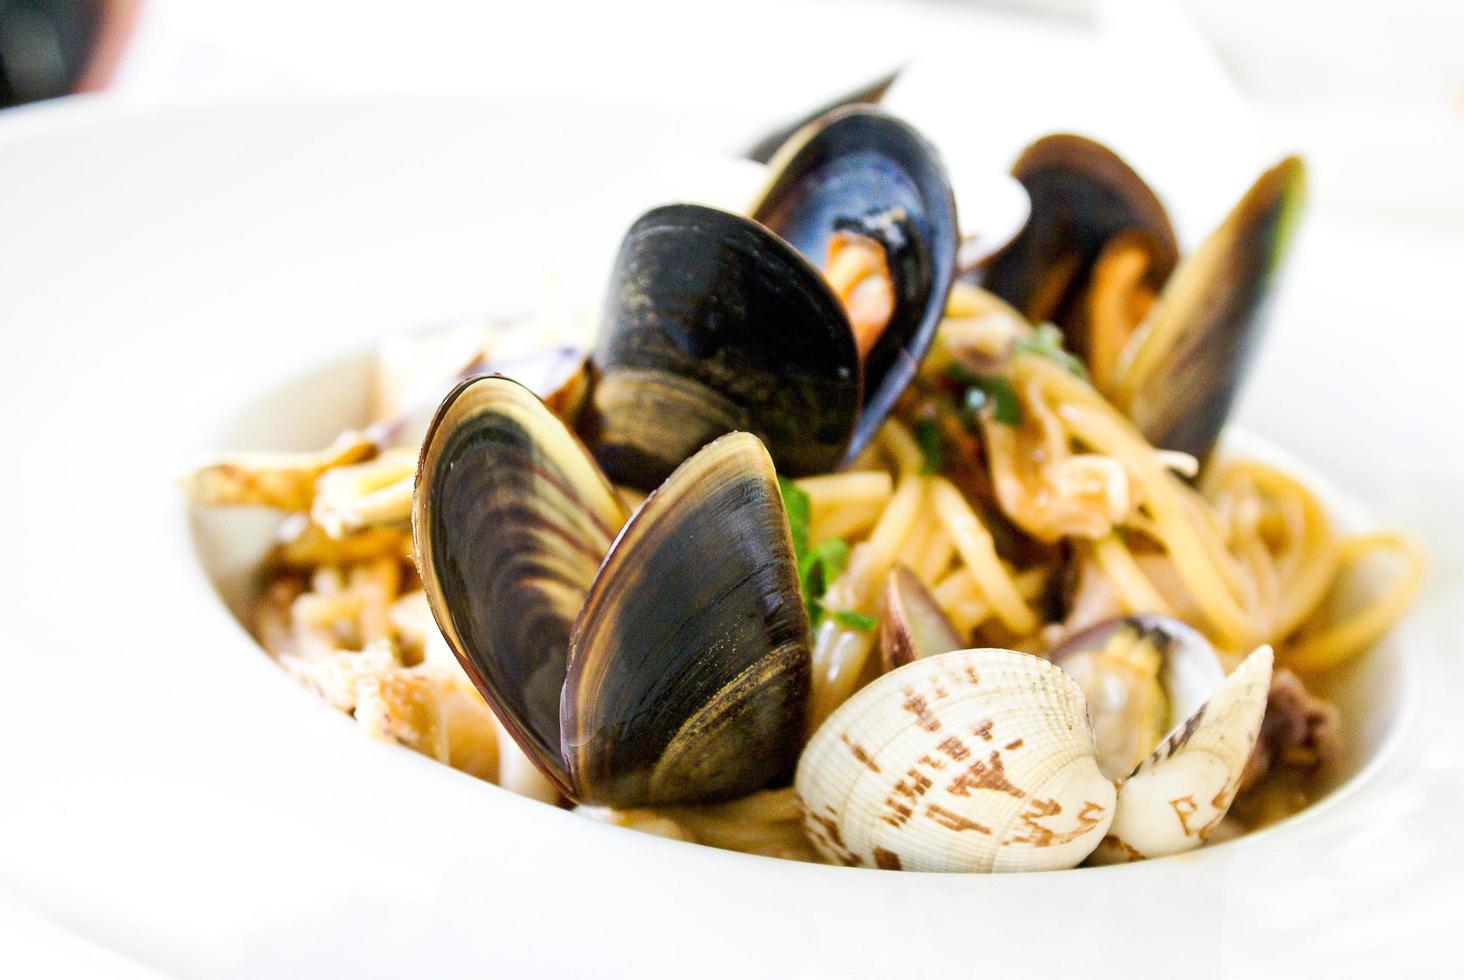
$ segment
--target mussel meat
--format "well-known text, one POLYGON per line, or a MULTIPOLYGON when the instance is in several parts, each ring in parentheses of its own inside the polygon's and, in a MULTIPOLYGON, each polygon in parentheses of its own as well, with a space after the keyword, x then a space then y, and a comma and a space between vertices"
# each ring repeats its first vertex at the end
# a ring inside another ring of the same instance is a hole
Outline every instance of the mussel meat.
POLYGON ((1260 176, 1213 234, 1180 263, 1119 359, 1107 394, 1152 444, 1206 459, 1223 427, 1269 312, 1269 300, 1301 209, 1306 175, 1300 158, 1289 157, 1260 176))
POLYGON ((860 341, 864 367, 863 407, 849 451, 851 457, 871 440, 890 408, 912 379, 938 328, 954 274, 959 237, 954 197, 946 171, 935 149, 909 125, 872 107, 853 105, 832 113, 790 138, 770 163, 771 179, 750 214, 788 242, 813 263, 821 263, 841 295, 857 298, 858 292, 834 275, 836 258, 851 248, 879 252, 886 274, 875 278, 892 286, 891 310, 873 330, 861 323, 858 306, 848 304, 860 341))
POLYGON ((1299 158, 1288 158, 1262 175, 1221 224, 1194 253, 1179 261, 1174 234, 1160 201, 1138 175, 1112 151, 1083 137, 1056 134, 1037 141, 1021 155, 1013 171, 1032 197, 1029 226, 989 266, 983 285, 1035 322, 1050 320, 1062 328, 1067 345, 1084 360, 1095 386, 1129 416, 1147 441, 1206 460, 1225 422, 1264 323, 1266 305, 1303 199, 1304 169, 1299 158))
POLYGON ((1201 706, 1224 681, 1224 671, 1216 652, 1205 637, 1181 621, 1159 615, 1139 615, 1110 619, 1075 634, 1050 652, 1049 659, 1078 681, 1088 701, 1102 770, 1111 779, 1127 777, 1167 733, 1201 706))
POLYGON ((614 480, 648 491, 700 446, 729 431, 747 430, 763 440, 781 472, 791 477, 829 471, 867 444, 932 342, 953 274, 958 226, 949 185, 935 151, 907 125, 874 109, 855 105, 830 114, 798 133, 773 161, 771 181, 752 210, 753 220, 696 204, 656 208, 637 221, 625 238, 614 271, 593 359, 599 378, 579 430, 614 480))
MULTIPOLYGON (((1132 284, 1155 295, 1178 262, 1178 245, 1163 204, 1139 175, 1113 151, 1090 139, 1070 134, 1056 134, 1037 140, 1020 155, 1011 172, 1026 189, 1032 202, 1028 224, 1010 245, 992 260, 982 285, 1011 304, 1032 322, 1051 321, 1063 329, 1070 349, 1086 361, 1106 340, 1091 338, 1087 311, 1096 271, 1111 275, 1121 256, 1138 256, 1138 275, 1132 284)), ((1138 318, 1127 321, 1130 331, 1146 311, 1140 308, 1138 318)))

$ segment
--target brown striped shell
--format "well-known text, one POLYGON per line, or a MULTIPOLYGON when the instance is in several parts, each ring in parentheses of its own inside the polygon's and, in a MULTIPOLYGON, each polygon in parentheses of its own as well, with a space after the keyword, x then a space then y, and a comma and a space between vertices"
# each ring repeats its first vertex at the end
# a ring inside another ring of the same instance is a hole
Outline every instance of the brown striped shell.
POLYGON ((1126 780, 1109 780, 1100 770, 1085 697, 1077 682, 1054 664, 1035 656, 997 649, 964 650, 917 659, 873 681, 847 701, 815 732, 800 761, 795 783, 808 834, 824 857, 839 863, 878 868, 951 872, 1047 870, 1167 855, 1198 847, 1226 814, 1258 735, 1271 675, 1271 648, 1263 646, 1250 656, 1203 705, 1176 727, 1126 780))
POLYGON ((800 761, 795 783, 810 837, 824 856, 841 863, 866 867, 947 872, 1050 870, 1076 866, 1099 844, 1114 816, 1115 786, 1099 772, 1081 690, 1064 672, 1040 658, 1005 650, 977 648, 918 659, 873 681, 837 709, 812 737, 800 761))
POLYGON ((439 625, 467 673, 530 758, 567 794, 571 791, 560 756, 559 705, 572 627, 604 557, 627 515, 613 489, 569 430, 530 390, 502 376, 461 381, 445 398, 429 426, 423 443, 413 504, 414 538, 423 585, 439 625))
POLYGON ((424 442, 413 508, 413 527, 424 591, 443 634, 476 686, 532 761, 568 796, 578 801, 630 807, 718 801, 788 781, 795 761, 809 681, 808 628, 798 586, 787 521, 770 458, 756 437, 737 432, 714 441, 681 465, 629 520, 605 477, 562 421, 525 388, 506 378, 492 375, 458 384, 439 408, 424 442))
POLYGON ((880 620, 880 650, 883 667, 888 671, 918 659, 959 649, 964 645, 959 632, 946 615, 930 592, 913 572, 904 564, 897 564, 887 576, 880 620))

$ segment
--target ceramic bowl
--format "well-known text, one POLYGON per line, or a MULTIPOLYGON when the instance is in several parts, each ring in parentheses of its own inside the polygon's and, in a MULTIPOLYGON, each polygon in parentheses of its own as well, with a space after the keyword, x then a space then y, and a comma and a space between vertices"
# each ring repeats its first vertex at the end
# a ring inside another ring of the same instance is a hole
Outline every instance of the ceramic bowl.
MULTIPOLYGON (((0 892, 82 937, 167 972, 201 976, 457 974, 643 976, 1008 975, 1030 971, 1118 977, 1162 970, 1249 975, 1307 968, 1320 955, 1365 954, 1375 939, 1442 922, 1457 781, 1436 779, 1451 715, 1439 709, 1438 679, 1450 669, 1437 632, 1406 625, 1341 678, 1334 692, 1350 719, 1346 783, 1305 813, 1231 844, 1130 866, 1009 877, 897 874, 780 862, 643 836, 520 799, 405 750, 373 741, 294 683, 259 650, 234 618, 273 516, 191 514, 169 481, 201 450, 316 446, 362 415, 367 351, 385 333, 462 316, 514 314, 533 304, 544 259, 595 269, 654 187, 644 178, 659 153, 718 140, 716 120, 553 103, 379 98, 133 114, 91 106, 17 114, 0 133, 0 281, 4 312, 0 419, 9 466, 0 489, 5 514, 6 676, 0 686, 0 892)), ((1318 485, 1346 524, 1366 523, 1360 509, 1299 463, 1285 462, 1318 485)), ((1410 946, 1419 963, 1437 963, 1428 946, 1410 946)), ((1236 451, 1271 451, 1237 436, 1236 451)))

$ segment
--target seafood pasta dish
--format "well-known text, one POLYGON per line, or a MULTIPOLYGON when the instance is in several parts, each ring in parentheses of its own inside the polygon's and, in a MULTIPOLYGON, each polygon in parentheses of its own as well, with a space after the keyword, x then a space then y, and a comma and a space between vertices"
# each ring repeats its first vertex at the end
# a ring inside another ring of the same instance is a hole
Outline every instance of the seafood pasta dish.
POLYGON ((970 249, 940 153, 909 125, 873 106, 841 107, 798 129, 768 161, 764 189, 742 212, 676 202, 646 212, 625 233, 592 338, 569 346, 543 321, 411 333, 381 345, 370 423, 314 453, 240 453, 205 462, 182 481, 194 504, 270 506, 286 516, 260 575, 250 630, 283 668, 373 733, 515 792, 628 828, 749 853, 870 868, 956 872, 1048 870, 1162 857, 1243 835, 1307 806, 1354 724, 1314 690, 1403 616, 1425 575, 1418 547, 1394 532, 1342 533, 1313 489, 1289 471, 1227 452, 1221 439, 1303 206, 1304 164, 1289 157, 1260 175, 1216 228, 1184 255, 1157 194, 1114 152, 1079 135, 1048 135, 1017 153, 1012 173, 1030 198, 1030 219, 1011 241, 970 249), (1359 600, 1349 580, 1376 559, 1393 573, 1359 600))

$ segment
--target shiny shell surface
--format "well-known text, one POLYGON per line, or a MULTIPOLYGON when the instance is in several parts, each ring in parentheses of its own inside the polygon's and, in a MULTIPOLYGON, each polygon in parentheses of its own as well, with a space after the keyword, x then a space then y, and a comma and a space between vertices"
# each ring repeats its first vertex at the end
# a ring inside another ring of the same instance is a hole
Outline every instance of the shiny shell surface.
POLYGON ((914 660, 960 649, 964 644, 959 632, 946 615, 928 589, 907 566, 898 563, 887 576, 880 621, 880 651, 885 671, 892 670, 914 660))
POLYGON ((427 430, 419 465, 413 504, 413 528, 421 578, 437 623, 469 676, 528 756, 567 793, 570 789, 560 755, 559 704, 571 629, 604 557, 627 515, 621 503, 582 445, 532 392, 506 377, 490 376, 461 381, 445 398, 427 430))
POLYGON ((1305 169, 1300 159, 1291 156, 1260 176, 1222 223, 1194 252, 1186 257, 1167 282, 1147 320, 1140 325, 1116 371, 1112 401, 1127 414, 1147 440, 1159 447, 1185 452, 1205 460, 1225 422, 1261 336, 1269 309, 1269 301, 1301 210, 1305 191, 1305 169))
POLYGON ((896 293, 894 313, 864 362, 863 410, 847 453, 852 458, 869 442, 902 391, 906 388, 933 341, 954 276, 959 237, 954 195, 940 155, 913 127, 875 107, 855 104, 830 112, 794 134, 769 163, 771 179, 750 214, 794 246, 815 266, 824 263, 830 238, 846 223, 892 223, 899 230, 883 239, 896 293))
POLYGON ((1173 229, 1161 202, 1142 178, 1112 150, 1088 138, 1071 134, 1055 134, 1038 139, 1022 153, 1011 171, 1026 189, 1032 201, 1030 221, 1013 242, 993 259, 982 284, 1036 322, 1051 320, 1064 329, 1073 352, 1086 359, 1089 353, 1087 338, 1076 328, 1083 294, 1093 265, 1109 241, 1126 232, 1142 232, 1152 244, 1155 261, 1153 276, 1161 283, 1176 265, 1178 248, 1173 229))
POLYGON ((575 623, 561 712, 561 739, 578 800, 621 807, 708 803, 737 797, 790 780, 797 757, 809 686, 809 629, 799 589, 788 524, 771 459, 759 441, 748 433, 734 433, 714 441, 677 469, 642 505, 614 543, 575 623))
POLYGON ((844 455, 858 417, 862 394, 862 369, 846 313, 819 272, 778 236, 746 217, 697 205, 681 204, 656 208, 639 218, 624 238, 611 281, 592 362, 600 375, 579 427, 606 472, 615 480, 649 492, 707 442, 731 431, 748 431, 760 437, 785 476, 806 475, 831 469, 844 455))
POLYGON ((1076 866, 1099 844, 1114 817, 1115 787, 1098 769, 1082 693, 1072 678, 1041 658, 1005 650, 982 649, 957 651, 917 660, 874 680, 843 704, 813 735, 799 764, 795 785, 810 836, 824 856, 843 864, 875 868, 951 872, 1049 870, 1076 866))
POLYGON ((1272 648, 1263 645, 1247 657, 1209 701, 1177 727, 1120 787, 1114 820, 1092 863, 1111 863, 1164 856, 1194 849, 1219 825, 1235 796, 1248 759, 1255 748, 1267 702, 1273 663, 1272 648))
POLYGON ((1207 639, 1187 624, 1169 617, 1152 614, 1116 617, 1078 632, 1050 652, 1049 659, 1077 679, 1086 696, 1102 768, 1113 779, 1126 777, 1154 749, 1161 737, 1203 705, 1222 686, 1225 676, 1219 657, 1207 639), (1152 672, 1141 669, 1145 659, 1152 659, 1152 672))

